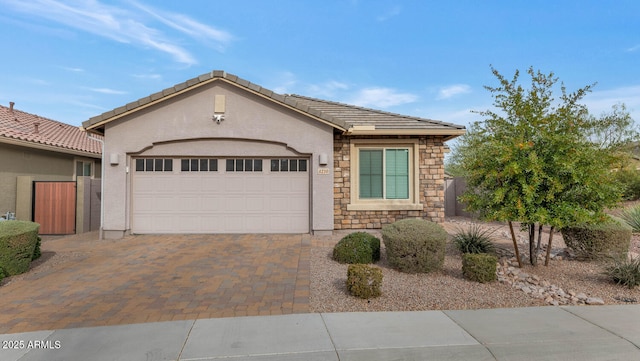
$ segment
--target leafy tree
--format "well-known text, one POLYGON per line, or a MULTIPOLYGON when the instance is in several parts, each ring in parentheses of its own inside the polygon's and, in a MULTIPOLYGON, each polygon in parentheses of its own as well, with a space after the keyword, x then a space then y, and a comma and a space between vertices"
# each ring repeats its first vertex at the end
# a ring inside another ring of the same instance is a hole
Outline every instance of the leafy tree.
POLYGON ((593 119, 580 101, 591 89, 590 85, 569 93, 563 84, 560 85, 560 94, 557 99, 553 96, 558 80, 553 73, 544 74, 529 67, 527 72, 531 78, 530 88, 526 89, 519 83, 519 70, 510 81, 492 67, 492 72, 500 84, 495 87, 485 86, 493 95, 495 111, 489 110, 478 112, 485 119, 473 124, 459 143, 454 156, 466 172, 468 189, 461 197, 471 211, 479 211, 481 216, 488 220, 509 222, 517 252, 511 222, 520 222, 523 229, 528 230, 530 262, 536 266, 543 226, 551 226, 549 242, 550 249, 554 229, 586 222, 596 222, 604 220, 603 208, 613 206, 620 200, 620 189, 612 180, 611 167, 617 159, 616 153, 593 140, 599 135, 598 128, 603 126, 593 119))

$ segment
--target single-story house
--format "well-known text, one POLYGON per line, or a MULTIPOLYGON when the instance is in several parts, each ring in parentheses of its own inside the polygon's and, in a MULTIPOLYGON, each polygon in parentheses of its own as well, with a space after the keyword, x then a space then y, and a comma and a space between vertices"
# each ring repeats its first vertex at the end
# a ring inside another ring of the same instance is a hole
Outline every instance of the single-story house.
MULTIPOLYGON (((34 220, 33 182, 75 182, 79 177, 100 178, 102 146, 102 136, 98 135, 91 136, 81 128, 15 109, 12 101, 8 107, 0 105, 0 216, 6 216, 7 212, 19 220, 34 220)), ((89 226, 85 227, 84 222, 89 220, 79 217, 76 227, 79 232, 89 230, 89 226)), ((42 215, 61 216, 44 210, 42 215)), ((53 202, 44 201, 47 208, 53 202)), ((75 218, 75 214, 70 216, 75 218)))
POLYGON ((92 118, 82 123, 86 131, 105 136, 104 205, 104 238, 119 238, 126 234, 165 233, 301 233, 330 234, 333 230, 376 228, 403 218, 422 218, 440 222, 444 220, 444 142, 466 132, 463 126, 296 95, 279 94, 223 71, 213 71, 92 118))

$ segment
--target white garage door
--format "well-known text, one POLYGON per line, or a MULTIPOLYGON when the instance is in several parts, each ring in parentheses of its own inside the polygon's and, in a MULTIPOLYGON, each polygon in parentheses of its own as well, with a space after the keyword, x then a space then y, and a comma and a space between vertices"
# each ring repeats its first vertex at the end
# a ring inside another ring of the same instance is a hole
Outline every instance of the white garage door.
POLYGON ((204 158, 139 158, 134 160, 134 169, 132 183, 132 233, 305 233, 309 232, 309 182, 308 159, 268 159, 240 158, 226 159, 204 158))

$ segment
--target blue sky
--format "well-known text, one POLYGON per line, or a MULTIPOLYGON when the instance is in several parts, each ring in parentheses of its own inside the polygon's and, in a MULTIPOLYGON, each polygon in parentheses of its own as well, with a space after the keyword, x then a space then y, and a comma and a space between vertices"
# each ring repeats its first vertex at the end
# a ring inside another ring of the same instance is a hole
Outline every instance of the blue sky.
POLYGON ((76 125, 96 115, 212 70, 224 70, 280 93, 292 93, 465 125, 480 118, 469 111, 491 109, 492 98, 483 85, 497 85, 490 64, 510 79, 517 68, 524 72, 530 65, 545 72, 553 72, 572 90, 597 82, 593 92, 583 101, 596 116, 617 103, 625 103, 635 120, 640 122, 640 2, 636 0, 608 1, 465 1, 335 0, 313 1, 287 0, 270 1, 254 0, 117 1, 95 0, 0 0, 0 49, 0 103, 6 106, 14 100, 17 109, 76 125))

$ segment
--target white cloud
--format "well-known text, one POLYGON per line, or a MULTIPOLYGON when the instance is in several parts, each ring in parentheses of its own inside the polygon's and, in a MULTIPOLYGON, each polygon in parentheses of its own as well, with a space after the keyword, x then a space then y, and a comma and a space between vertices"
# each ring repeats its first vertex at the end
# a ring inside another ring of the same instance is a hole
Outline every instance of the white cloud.
POLYGON ((1 0, 4 4, 15 10, 29 15, 43 18, 76 29, 90 33, 122 43, 130 44, 151 48, 170 55, 178 62, 189 65, 197 64, 197 60, 192 56, 190 52, 181 46, 177 42, 166 37, 160 29, 152 26, 149 18, 143 18, 145 13, 154 19, 171 28, 196 39, 214 41, 221 49, 232 40, 232 35, 196 21, 182 14, 154 11, 147 7, 134 2, 135 9, 127 9, 101 3, 97 0, 71 0, 67 2, 56 0, 33 0, 29 1, 15 0, 1 0), (138 9, 144 9, 144 13, 139 13, 138 9))
POLYGON ((626 52, 634 52, 640 50, 640 44, 638 44, 636 45, 626 49, 626 52))
POLYGON ((624 103, 631 116, 637 121, 640 122, 640 85, 629 86, 593 92, 584 97, 584 103, 593 115, 598 116, 605 112, 610 112, 613 105, 620 103, 624 103))
POLYGON ((347 101, 347 103, 364 107, 385 108, 415 102, 418 98, 418 96, 410 93, 402 93, 390 88, 378 87, 372 87, 360 90, 357 94, 347 101))
POLYGON ((61 69, 72 72, 80 73, 85 71, 84 69, 75 67, 66 67, 62 66, 61 69))
POLYGON ((292 92, 292 88, 298 83, 296 76, 291 72, 285 71, 280 73, 275 81, 278 85, 274 86, 271 90, 277 93, 283 94, 287 94, 292 92))
POLYGON ((458 95, 469 93, 471 92, 471 87, 466 84, 455 84, 439 89, 437 99, 439 100, 448 99, 454 97, 458 95))
POLYGON ((107 88, 86 88, 89 90, 93 92, 102 93, 100 94, 119 95, 127 94, 129 93, 125 91, 121 91, 107 88))
POLYGON ((348 90, 349 88, 348 84, 341 82, 333 80, 328 81, 320 84, 315 84, 309 85, 306 94, 312 97, 316 97, 333 98, 336 96, 336 92, 348 90))
POLYGON ((135 6, 149 14, 164 24, 170 27, 194 38, 198 38, 202 40, 211 40, 220 44, 220 50, 223 50, 224 46, 231 42, 234 38, 230 33, 199 22, 185 15, 172 13, 154 9, 136 2, 133 2, 135 6))
POLYGON ((153 73, 149 74, 134 74, 130 75, 132 76, 139 79, 152 80, 160 80, 162 79, 162 75, 153 73))

